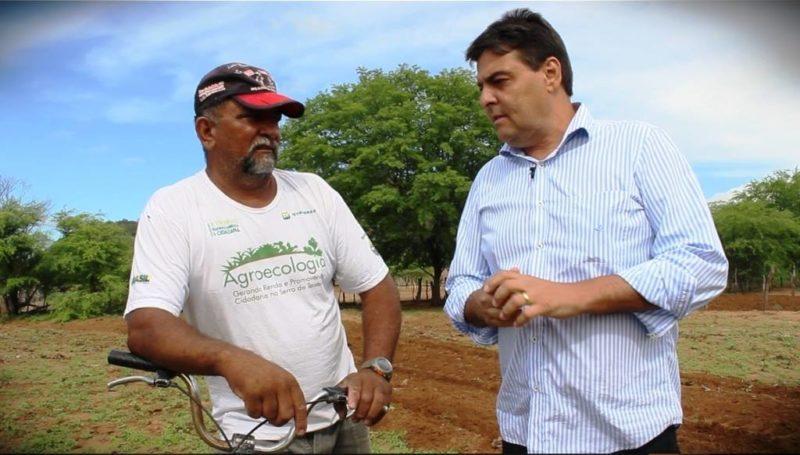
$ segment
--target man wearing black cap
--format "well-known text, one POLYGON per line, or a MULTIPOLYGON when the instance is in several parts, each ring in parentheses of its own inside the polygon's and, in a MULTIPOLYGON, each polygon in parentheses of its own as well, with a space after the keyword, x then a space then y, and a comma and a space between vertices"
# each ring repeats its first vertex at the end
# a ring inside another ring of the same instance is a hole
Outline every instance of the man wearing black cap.
POLYGON ((137 232, 129 298, 125 313, 129 331, 128 344, 132 352, 179 371, 207 375, 214 416, 228 435, 248 433, 263 417, 271 423, 256 430, 255 439, 276 440, 289 430, 282 425, 294 417, 299 436, 288 449, 293 452, 369 452, 367 427, 381 419, 391 398, 391 360, 398 338, 401 318, 398 293, 386 266, 338 193, 316 175, 276 169, 282 115, 301 117, 304 105, 277 92, 274 82, 267 71, 237 62, 216 67, 201 80, 195 94, 195 129, 206 156, 206 169, 154 193, 143 212, 137 232), (357 370, 347 342, 333 288, 333 279, 344 289, 361 294, 365 361, 357 370), (307 417, 304 402, 324 387, 338 384, 348 389, 348 406, 355 409, 352 421, 338 421, 332 407, 316 407, 307 417))

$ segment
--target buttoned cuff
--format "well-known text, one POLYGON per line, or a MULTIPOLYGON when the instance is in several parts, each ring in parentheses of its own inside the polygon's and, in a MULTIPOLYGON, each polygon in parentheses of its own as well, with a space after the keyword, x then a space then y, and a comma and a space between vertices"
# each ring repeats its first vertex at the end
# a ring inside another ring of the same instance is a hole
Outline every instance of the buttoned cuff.
POLYGON ((632 313, 644 325, 649 337, 659 337, 665 334, 682 318, 687 315, 690 310, 693 291, 696 287, 696 279, 690 275, 682 268, 658 259, 654 259, 618 273, 627 283, 650 303, 660 307, 656 309, 632 313))
POLYGON ((444 307, 445 312, 450 318, 455 328, 461 332, 467 335, 476 343, 482 345, 492 345, 498 343, 498 331, 496 327, 475 327, 464 320, 464 310, 466 301, 470 294, 480 287, 483 283, 478 283, 474 289, 470 289, 469 286, 462 285, 451 289, 444 307))

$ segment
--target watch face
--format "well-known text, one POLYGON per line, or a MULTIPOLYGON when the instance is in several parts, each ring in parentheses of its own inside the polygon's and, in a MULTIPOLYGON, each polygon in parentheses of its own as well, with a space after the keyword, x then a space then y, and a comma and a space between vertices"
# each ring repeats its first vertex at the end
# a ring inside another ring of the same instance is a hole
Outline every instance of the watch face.
POLYGON ((376 366, 382 370, 382 371, 387 372, 392 371, 392 367, 390 362, 387 359, 383 358, 377 358, 375 362, 376 366))

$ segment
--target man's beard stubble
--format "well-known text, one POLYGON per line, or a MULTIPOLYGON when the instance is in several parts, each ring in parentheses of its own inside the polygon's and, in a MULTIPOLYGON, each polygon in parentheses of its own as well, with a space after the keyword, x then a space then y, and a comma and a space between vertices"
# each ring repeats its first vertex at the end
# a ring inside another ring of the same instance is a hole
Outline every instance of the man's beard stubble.
POLYGON ((243 171, 247 174, 258 176, 265 176, 271 174, 274 170, 276 165, 278 154, 279 143, 266 137, 261 136, 255 139, 251 145, 248 154, 242 162, 243 171), (271 153, 264 153, 264 151, 256 151, 258 147, 271 147, 271 153))

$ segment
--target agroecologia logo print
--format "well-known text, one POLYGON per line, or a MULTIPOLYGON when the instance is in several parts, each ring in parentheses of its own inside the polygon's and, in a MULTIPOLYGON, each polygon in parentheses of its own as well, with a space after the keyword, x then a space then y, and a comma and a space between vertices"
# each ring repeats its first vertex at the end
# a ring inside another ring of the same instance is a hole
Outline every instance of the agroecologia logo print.
MULTIPOLYGON (((231 285, 243 289, 247 289, 266 280, 271 282, 289 275, 305 274, 314 277, 318 271, 327 267, 322 249, 320 250, 316 240, 312 237, 302 249, 295 245, 281 241, 262 245, 256 248, 249 248, 234 255, 222 269, 224 273, 224 287, 231 285), (264 267, 260 267, 246 271, 236 271, 244 265, 272 258, 280 258, 266 263, 264 267)), ((293 281, 307 281, 305 280, 289 280, 293 281)))

